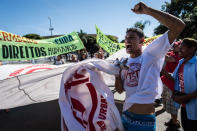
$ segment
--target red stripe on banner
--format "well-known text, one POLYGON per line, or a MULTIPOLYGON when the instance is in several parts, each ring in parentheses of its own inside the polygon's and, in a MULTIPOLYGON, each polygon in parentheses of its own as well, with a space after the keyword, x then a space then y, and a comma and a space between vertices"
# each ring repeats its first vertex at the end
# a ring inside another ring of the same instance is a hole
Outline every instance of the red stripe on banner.
POLYGON ((80 84, 82 84, 86 82, 89 82, 89 78, 84 79, 75 81, 72 81, 71 86, 76 86, 80 84))
POLYGON ((28 74, 33 72, 39 70, 47 69, 48 70, 53 69, 51 68, 38 68, 30 70, 24 74, 28 74))
POLYGON ((10 74, 9 76, 15 76, 21 73, 24 69, 24 68, 17 70, 10 74))
POLYGON ((81 78, 86 77, 83 75, 75 73, 74 76, 74 78, 78 79, 81 78))
POLYGON ((63 123, 63 127, 65 131, 69 131, 65 123, 65 121, 62 115, 63 123))
POLYGON ((64 83, 65 94, 69 89, 71 89, 71 86, 75 86, 80 84, 84 84, 85 82, 89 82, 89 78, 87 78, 85 79, 73 81, 68 80, 68 81, 64 83))
POLYGON ((81 119, 82 118, 83 118, 83 115, 86 109, 85 108, 81 102, 76 99, 71 97, 71 100, 72 104, 74 111, 73 109, 73 114, 76 120, 85 128, 86 128, 87 122, 81 119), (76 111, 80 112, 82 117, 81 116, 81 118, 76 115, 76 111))
POLYGON ((77 110, 83 114, 85 111, 86 110, 82 103, 76 99, 71 97, 71 101, 73 106, 73 108, 77 110))
POLYGON ((84 120, 83 121, 83 122, 86 126, 88 123, 88 122, 84 120))
POLYGON ((77 113, 73 111, 73 114, 76 120, 85 128, 87 127, 83 124, 83 120, 78 117, 77 118, 77 113))
POLYGON ((92 108, 88 119, 89 123, 90 131, 96 131, 96 130, 93 123, 93 118, 96 111, 97 105, 98 107, 98 103, 97 94, 95 88, 92 84, 93 83, 88 83, 86 84, 88 88, 91 95, 92 103, 92 108))

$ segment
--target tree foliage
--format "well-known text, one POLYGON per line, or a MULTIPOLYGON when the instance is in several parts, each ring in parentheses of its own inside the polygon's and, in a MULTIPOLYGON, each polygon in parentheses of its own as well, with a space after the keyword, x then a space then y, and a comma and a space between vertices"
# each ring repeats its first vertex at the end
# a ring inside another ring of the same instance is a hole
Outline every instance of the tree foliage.
POLYGON ((85 43, 84 44, 85 47, 87 51, 91 54, 93 54, 99 50, 99 46, 96 42, 96 36, 90 35, 86 35, 87 42, 85 43))
MULTIPOLYGON (((176 16, 180 18, 186 23, 186 27, 184 31, 181 33, 180 38, 189 37, 197 38, 197 0, 172 0, 172 2, 170 3, 166 2, 163 6, 162 4, 162 11, 164 11, 176 16)), ((154 32, 156 35, 164 33, 164 32, 168 29, 163 26, 164 25, 160 25, 154 29, 154 32)))
POLYGON ((40 35, 36 34, 27 34, 22 37, 25 37, 31 39, 36 39, 37 40, 41 39, 40 35))
POLYGON ((144 30, 144 29, 148 23, 148 25, 150 25, 150 21, 148 20, 144 21, 145 22, 141 21, 137 21, 134 25, 135 28, 139 28, 143 30, 144 30))
POLYGON ((118 43, 118 38, 116 37, 111 35, 107 35, 107 37, 111 40, 116 43, 118 43))
POLYGON ((82 29, 80 29, 80 32, 77 32, 79 37, 80 37, 81 40, 85 45, 87 42, 86 36, 87 34, 85 31, 84 33, 82 29))
MULTIPOLYGON (((90 34, 85 33, 82 29, 78 32, 78 34, 85 47, 88 52, 92 55, 98 51, 99 50, 99 46, 96 42, 96 35, 90 34)), ((108 38, 114 42, 118 43, 118 38, 114 36, 111 35, 107 35, 108 38)))
POLYGON ((97 48, 98 51, 98 48, 96 44, 96 38, 93 36, 88 35, 88 34, 81 29, 80 28, 80 32, 77 32, 86 49, 89 53, 90 51, 90 54, 93 54, 97 48))

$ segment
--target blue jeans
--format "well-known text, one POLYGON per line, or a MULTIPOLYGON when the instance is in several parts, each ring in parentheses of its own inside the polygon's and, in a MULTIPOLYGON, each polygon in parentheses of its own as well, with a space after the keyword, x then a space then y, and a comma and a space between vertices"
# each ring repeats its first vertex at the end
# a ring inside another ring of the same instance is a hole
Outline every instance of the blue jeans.
POLYGON ((156 129, 156 119, 155 114, 151 115, 146 115, 136 114, 126 111, 124 111, 121 117, 123 125, 126 130, 127 131, 155 131, 156 129))

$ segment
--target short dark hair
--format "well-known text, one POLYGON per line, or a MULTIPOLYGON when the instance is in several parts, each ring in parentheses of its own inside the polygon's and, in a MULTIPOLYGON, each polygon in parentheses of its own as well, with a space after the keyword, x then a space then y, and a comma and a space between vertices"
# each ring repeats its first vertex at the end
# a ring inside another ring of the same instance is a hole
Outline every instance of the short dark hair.
POLYGON ((184 38, 182 43, 188 47, 191 48, 192 47, 196 47, 196 51, 197 49, 197 40, 196 40, 192 38, 184 38))
POLYGON ((131 31, 132 32, 136 32, 139 37, 140 38, 144 37, 144 31, 143 33, 142 29, 138 28, 127 28, 126 34, 127 33, 131 31))
POLYGON ((58 55, 61 59, 62 59, 62 55, 58 55))

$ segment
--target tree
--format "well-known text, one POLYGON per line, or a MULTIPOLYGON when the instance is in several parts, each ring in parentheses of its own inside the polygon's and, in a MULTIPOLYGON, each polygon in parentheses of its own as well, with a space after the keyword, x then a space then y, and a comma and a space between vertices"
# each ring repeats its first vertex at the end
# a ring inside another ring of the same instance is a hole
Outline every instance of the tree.
MULTIPOLYGON (((92 55, 91 56, 98 51, 99 51, 99 46, 96 42, 96 35, 86 34, 88 33, 83 32, 82 28, 79 33, 78 31, 78 34, 85 47, 87 51, 88 52, 92 55)), ((116 36, 108 35, 107 36, 108 38, 114 42, 118 43, 118 38, 116 36)))
MULTIPOLYGON (((164 11, 176 16, 180 18, 185 22, 186 26, 184 30, 179 37, 179 38, 190 37, 197 38, 197 1, 195 0, 172 0, 172 2, 170 3, 166 2, 163 6, 162 4, 162 11, 164 11)), ((154 32, 156 35, 164 33, 164 32, 168 29, 163 26, 164 25, 160 25, 154 29, 154 32)))
POLYGON ((139 28, 143 30, 144 30, 144 29, 148 23, 150 26, 150 21, 146 20, 147 21, 142 22, 144 21, 137 21, 134 25, 135 28, 139 28))
POLYGON ((84 33, 82 29, 81 28, 79 33, 78 31, 78 34, 85 47, 88 53, 89 52, 91 55, 96 52, 97 49, 98 51, 98 46, 96 44, 96 37, 91 35, 88 35, 85 31, 84 33))
MULTIPOLYGON (((143 30, 142 31, 144 30, 147 24, 150 25, 152 23, 148 20, 143 21, 145 22, 141 21, 137 21, 134 25, 133 27, 135 28, 139 28, 143 30)), ((122 39, 120 43, 124 43, 125 42, 124 38, 123 41, 122 39)), ((148 38, 146 35, 145 38, 148 38)))
POLYGON ((120 43, 125 43, 125 40, 121 40, 120 43))
POLYGON ((82 29, 80 29, 80 32, 77 32, 81 40, 84 44, 88 42, 87 41, 86 37, 87 33, 85 31, 84 33, 82 29))
POLYGON ((84 44, 84 45, 86 49, 91 55, 92 57, 93 55, 93 54, 99 50, 99 46, 96 42, 96 36, 90 35, 86 35, 87 42, 85 43, 84 44))
POLYGON ((116 43, 118 43, 118 38, 116 37, 111 35, 107 35, 107 37, 111 40, 116 43))
POLYGON ((25 37, 31 39, 36 39, 37 40, 41 39, 40 35, 36 34, 27 34, 22 37, 25 37))

